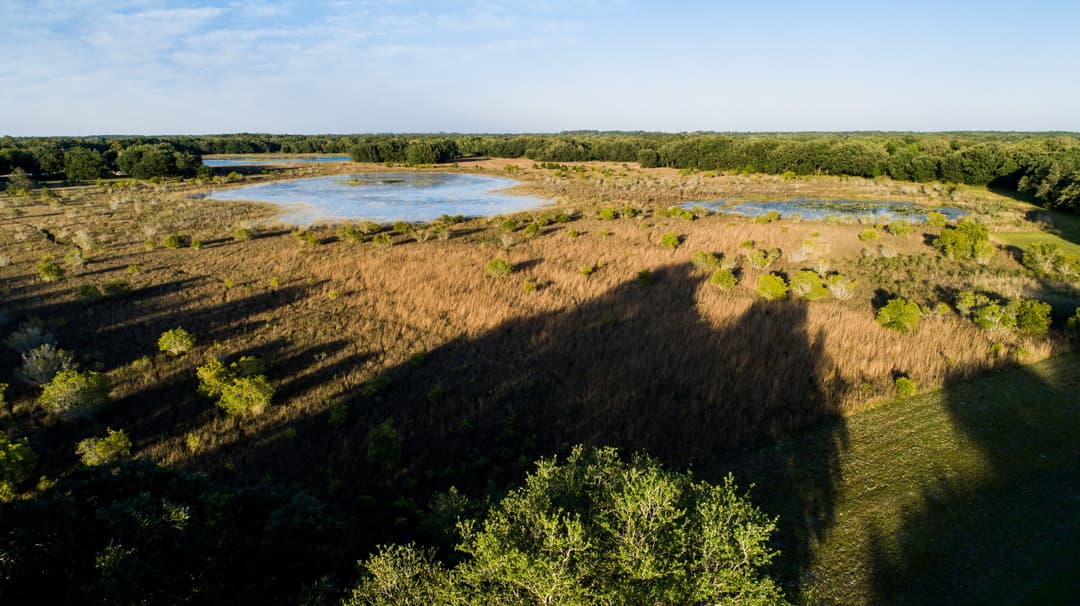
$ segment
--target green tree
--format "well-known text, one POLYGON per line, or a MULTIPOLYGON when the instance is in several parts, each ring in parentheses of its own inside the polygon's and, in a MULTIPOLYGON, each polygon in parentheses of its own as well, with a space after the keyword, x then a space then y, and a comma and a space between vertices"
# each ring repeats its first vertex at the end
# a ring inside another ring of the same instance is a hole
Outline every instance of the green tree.
POLYGON ((664 470, 657 460, 637 455, 627 464, 611 447, 587 451, 577 446, 566 460, 541 459, 523 486, 510 492, 481 520, 458 523, 462 539, 457 548, 468 557, 447 574, 427 553, 412 547, 384 548, 365 564, 368 575, 355 590, 351 604, 425 603, 530 605, 535 604, 727 604, 768 605, 784 603, 781 590, 763 571, 778 553, 767 544, 777 524, 750 503, 748 497, 739 495, 730 474, 719 486, 694 481, 691 475, 664 470))
POLYGON ((182 328, 177 328, 166 331, 161 335, 157 343, 160 351, 176 356, 188 352, 194 345, 194 339, 189 332, 182 328))
POLYGON ((915 331, 918 327, 920 316, 920 309, 918 304, 899 298, 893 298, 879 310, 876 316, 876 321, 884 327, 905 334, 915 331))
POLYGON ((91 466, 104 464, 109 462, 128 457, 131 451, 131 441, 124 431, 108 428, 105 437, 92 437, 84 439, 77 443, 75 451, 84 465, 91 466))
POLYGON ((91 371, 80 372, 71 368, 59 371, 44 388, 37 402, 46 412, 65 418, 87 416, 108 402, 108 395, 111 387, 108 378, 103 374, 91 371))
POLYGON ((24 437, 17 440, 10 440, 5 432, 0 431, 0 503, 11 501, 17 494, 18 486, 30 478, 31 474, 37 463, 37 456, 30 447, 28 438, 24 437))
POLYGON ((105 174, 107 164, 99 151, 82 147, 73 147, 64 153, 63 168, 65 176, 69 181, 91 181, 99 178, 105 174))

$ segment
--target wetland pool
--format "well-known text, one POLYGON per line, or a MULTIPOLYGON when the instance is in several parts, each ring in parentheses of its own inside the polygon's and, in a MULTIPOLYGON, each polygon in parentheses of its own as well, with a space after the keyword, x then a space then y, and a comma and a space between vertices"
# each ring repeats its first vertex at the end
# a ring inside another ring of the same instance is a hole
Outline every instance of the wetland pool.
POLYGON ((296 164, 349 161, 350 157, 346 155, 323 155, 321 156, 276 156, 266 157, 252 156, 221 158, 204 158, 203 163, 209 167, 221 167, 267 165, 284 164, 296 164))
POLYGON ((535 209, 554 202, 531 196, 511 195, 498 191, 521 184, 516 180, 482 175, 437 173, 362 173, 272 182, 213 191, 203 197, 216 200, 236 200, 266 202, 282 205, 281 221, 300 225, 329 220, 368 220, 380 223, 388 223, 400 220, 411 222, 427 222, 444 215, 489 216, 535 209))
POLYGON ((928 213, 934 211, 944 214, 951 221, 966 214, 961 209, 946 207, 931 207, 908 202, 805 199, 800 198, 786 201, 733 201, 727 200, 690 202, 680 205, 687 210, 700 206, 713 213, 724 214, 736 214, 753 217, 762 216, 774 211, 779 213, 781 218, 789 219, 855 221, 862 217, 871 217, 876 222, 884 222, 892 220, 906 220, 914 222, 925 222, 928 213))

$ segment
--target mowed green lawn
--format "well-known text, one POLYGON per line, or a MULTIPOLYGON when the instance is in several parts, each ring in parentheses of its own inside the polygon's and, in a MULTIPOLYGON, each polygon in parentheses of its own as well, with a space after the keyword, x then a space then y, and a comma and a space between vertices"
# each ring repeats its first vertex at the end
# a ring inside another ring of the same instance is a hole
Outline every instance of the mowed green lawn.
POLYGON ((1022 250, 1035 243, 1057 243, 1064 252, 1071 254, 1080 254, 1080 215, 1069 213, 1049 211, 1040 209, 1040 213, 1047 216, 1053 224, 1052 231, 1024 232, 1005 232, 995 233, 994 236, 1006 244, 1018 247, 1022 250))
POLYGON ((801 595, 790 597, 811 604, 1080 604, 1080 355, 1069 353, 1032 366, 1007 369, 908 399, 889 402, 769 449, 746 455, 730 462, 743 486, 755 481, 752 498, 766 510, 781 516, 783 556, 777 572, 790 586, 801 585, 801 595))

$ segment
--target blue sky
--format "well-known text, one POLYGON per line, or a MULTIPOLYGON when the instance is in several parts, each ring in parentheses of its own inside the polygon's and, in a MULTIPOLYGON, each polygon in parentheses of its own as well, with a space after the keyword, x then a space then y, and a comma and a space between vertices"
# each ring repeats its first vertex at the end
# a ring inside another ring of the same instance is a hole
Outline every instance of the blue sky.
POLYGON ((171 2, 151 0, 3 0, 0 4, 0 135, 160 134, 242 132, 311 133, 410 132, 546 132, 581 129, 682 131, 897 130, 1080 130, 1080 35, 1080 1, 875 1, 639 2, 630 0, 336 1, 171 2))

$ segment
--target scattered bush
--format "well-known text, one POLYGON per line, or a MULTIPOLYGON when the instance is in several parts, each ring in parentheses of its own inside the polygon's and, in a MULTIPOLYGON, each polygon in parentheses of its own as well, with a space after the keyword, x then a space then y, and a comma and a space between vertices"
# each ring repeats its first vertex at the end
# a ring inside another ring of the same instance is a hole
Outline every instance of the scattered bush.
POLYGON ((513 271, 513 265, 504 259, 497 258, 489 261, 485 264, 485 270, 488 276, 498 278, 504 277, 510 275, 513 271))
POLYGON ((74 358, 71 353, 56 347, 50 343, 45 343, 27 352, 22 354, 23 365, 17 374, 20 380, 35 386, 43 385, 49 382, 61 371, 75 368, 74 358))
POLYGON ((1023 265, 1037 274, 1044 276, 1055 276, 1067 279, 1075 278, 1080 275, 1080 257, 1064 253, 1056 243, 1035 243, 1028 247, 1023 254, 1022 261, 1023 265))
POLYGON ((878 310, 876 321, 884 327, 905 334, 917 330, 920 318, 920 309, 918 304, 899 298, 893 298, 884 306, 878 310))
POLYGON ((765 213, 754 218, 752 222, 759 224, 769 224, 777 221, 780 219, 780 215, 778 211, 773 210, 765 213))
POLYGON ((38 274, 41 280, 45 282, 51 282, 59 280, 64 277, 65 273, 64 269, 55 261, 52 255, 46 254, 40 258, 36 266, 38 274))
POLYGON ((229 415, 253 415, 261 413, 271 402, 275 389, 261 373, 262 369, 261 363, 255 357, 245 356, 226 367, 220 360, 214 359, 197 369, 197 375, 200 380, 199 392, 211 398, 217 398, 216 405, 229 415))
POLYGON ((932 244, 947 258, 958 260, 974 259, 982 263, 987 262, 994 254, 993 246, 989 242, 989 236, 986 226, 970 220, 965 220, 952 227, 943 229, 939 237, 932 244))
POLYGON ((402 439, 393 425, 393 417, 387 419, 382 423, 371 428, 368 435, 367 462, 388 472, 400 463, 402 439))
POLYGON ((618 218, 618 212, 615 208, 609 207, 604 207, 599 210, 598 217, 601 220, 613 220, 618 218))
POLYGON ((779 248, 772 248, 767 250, 752 249, 747 251, 745 256, 749 265, 756 270, 764 271, 776 261, 780 258, 781 254, 779 248))
POLYGON ((972 320, 978 327, 988 330, 997 330, 1015 327, 1016 323, 1016 318, 1005 308, 996 303, 989 303, 979 308, 976 312, 972 320))
POLYGON ((108 378, 103 374, 89 371, 81 372, 71 369, 59 371, 44 388, 37 402, 46 412, 65 418, 88 416, 108 402, 108 395, 111 387, 108 378))
POLYGON ((821 278, 816 272, 809 270, 804 270, 795 273, 790 280, 790 290, 792 295, 811 300, 820 300, 829 296, 829 291, 825 286, 821 278))
POLYGON ((310 246, 312 247, 321 245, 321 241, 318 237, 312 230, 302 229, 298 229, 291 232, 296 241, 303 246, 310 246))
POLYGON ((0 503, 5 503, 14 499, 18 493, 18 486, 30 479, 33 471, 37 464, 37 456, 30 447, 28 438, 24 437, 16 440, 10 440, 5 432, 0 431, 0 503))
POLYGON ((891 234, 899 237, 909 235, 912 231, 912 227, 909 221, 905 220, 895 220, 886 225, 886 231, 891 234))
POLYGON ((673 250, 677 249, 681 243, 681 237, 677 234, 673 232, 666 232, 661 236, 660 243, 663 246, 673 250))
POLYGON ((1067 319, 1065 329, 1066 335, 1073 340, 1075 344, 1080 345, 1080 307, 1078 307, 1070 318, 1067 319))
POLYGON ((579 270, 582 275, 587 276, 591 275, 596 270, 596 266, 592 264, 588 264, 580 266, 579 270))
POLYGON ((704 251, 696 251, 691 257, 691 262, 696 268, 707 271, 714 271, 721 267, 721 258, 712 253, 704 251))
POLYGON ((372 236, 371 243, 378 247, 385 248, 391 247, 394 243, 393 237, 387 232, 382 232, 372 236))
POLYGON ((910 397, 916 394, 917 390, 917 384, 909 378, 901 376, 895 379, 895 387, 897 395, 901 397, 910 397))
POLYGON ((114 430, 107 427, 107 435, 103 437, 93 437, 84 439, 77 443, 75 451, 84 465, 93 466, 104 464, 130 456, 131 448, 131 442, 127 435, 121 430, 114 430))
POLYGON ((858 236, 859 240, 866 242, 872 241, 876 241, 878 238, 878 233, 876 229, 867 229, 860 232, 858 236))
POLYGON ((166 248, 173 249, 190 247, 192 243, 192 240, 190 235, 183 233, 172 233, 164 237, 161 244, 166 248))
POLYGON ((846 277, 838 273, 834 273, 826 277, 825 282, 825 286, 833 297, 839 300, 849 300, 854 294, 857 283, 853 278, 846 277))
POLYGON ((188 352, 194 345, 194 339, 189 332, 179 327, 162 333, 157 343, 160 351, 176 356, 188 352))
POLYGON ((757 286, 757 292, 764 298, 768 300, 782 300, 787 298, 788 294, 788 286, 783 277, 774 273, 769 273, 759 276, 757 286))
POLYGON ((1037 337, 1044 336, 1048 333, 1051 322, 1051 306, 1047 303, 1041 301, 1020 299, 1022 300, 1011 301, 1007 307, 1009 312, 1016 317, 1016 328, 1023 333, 1037 337))
POLYGON ((31 318, 18 325, 20 326, 5 339, 5 344, 16 353, 25 353, 44 344, 55 344, 55 337, 53 333, 44 322, 37 318, 31 318))
POLYGON ((725 291, 729 290, 737 284, 737 279, 731 269, 723 268, 714 271, 711 276, 710 282, 722 290, 725 291))
POLYGON ((932 211, 926 214, 926 223, 931 226, 940 228, 945 226, 947 223, 947 218, 945 214, 936 211, 932 211))
POLYGON ((240 242, 249 240, 253 238, 254 234, 252 230, 248 228, 242 227, 236 227, 232 232, 232 238, 234 242, 240 242))

